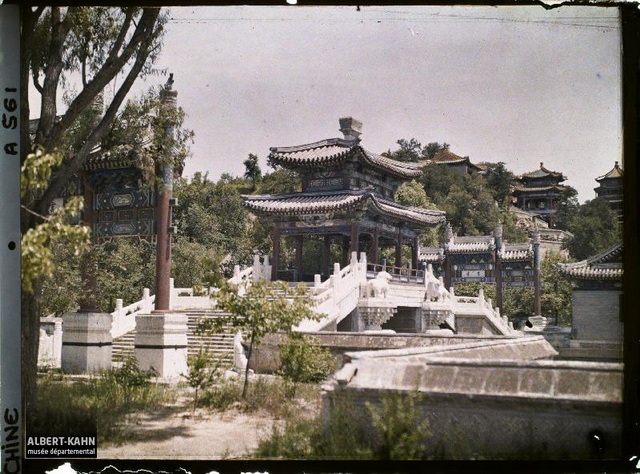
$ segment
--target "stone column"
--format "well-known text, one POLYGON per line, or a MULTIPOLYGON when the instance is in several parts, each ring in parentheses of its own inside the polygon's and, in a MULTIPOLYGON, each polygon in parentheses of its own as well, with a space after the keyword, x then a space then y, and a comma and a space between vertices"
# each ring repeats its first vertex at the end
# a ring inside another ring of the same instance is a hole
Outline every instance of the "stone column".
POLYGON ((536 229, 533 234, 533 242, 534 264, 534 316, 541 316, 541 292, 540 269, 540 257, 539 253, 540 241, 539 231, 536 229))
POLYGON ((495 274, 496 296, 496 304, 502 314, 503 297, 502 276, 502 263, 501 256, 503 243, 502 242, 502 237, 503 229, 501 224, 499 224, 494 228, 495 248, 493 257, 494 261, 495 274))
POLYGON ((187 332, 187 314, 165 313, 163 314, 137 315, 136 320, 135 355, 140 369, 145 370, 155 369, 158 377, 165 381, 178 381, 183 373, 187 373, 187 353, 188 349, 187 332))
POLYGON ((61 359, 62 370, 66 373, 94 373, 111 369, 112 349, 111 322, 111 315, 104 313, 68 313, 63 316, 63 325, 61 359))

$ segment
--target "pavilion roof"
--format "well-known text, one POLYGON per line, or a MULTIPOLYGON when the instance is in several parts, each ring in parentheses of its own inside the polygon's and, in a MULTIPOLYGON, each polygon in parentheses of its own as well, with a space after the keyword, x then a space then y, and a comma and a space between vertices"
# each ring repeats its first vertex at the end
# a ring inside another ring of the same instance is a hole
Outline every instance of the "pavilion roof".
POLYGON ((531 172, 525 173, 517 178, 522 181, 526 181, 532 179, 542 179, 550 177, 557 179, 559 182, 566 180, 566 176, 565 176, 560 172, 551 171, 543 166, 543 162, 541 162, 539 168, 531 172))
POLYGON ((601 181, 605 179, 609 179, 622 178, 623 176, 623 171, 620 167, 617 161, 616 161, 613 169, 612 169, 607 173, 604 175, 597 178, 596 177, 596 181, 601 181))
POLYGON ((420 247, 419 254, 420 260, 425 261, 428 263, 435 262, 441 262, 444 258, 444 250, 440 247, 420 247))
POLYGON ((555 184, 556 185, 542 186, 527 186, 517 185, 513 187, 513 193, 535 192, 558 191, 565 191, 568 187, 563 185, 555 184))
POLYGON ((579 262, 559 264, 558 268, 561 274, 573 279, 580 280, 617 281, 621 281, 623 274, 622 256, 623 254, 623 243, 619 242, 597 255, 579 262))
POLYGON ((312 143, 297 146, 285 147, 271 147, 269 158, 273 163, 286 167, 317 167, 341 164, 350 157, 355 157, 364 163, 370 166, 406 179, 418 177, 423 173, 417 164, 397 161, 368 151, 360 146, 360 141, 356 139, 331 138, 312 143))
POLYGON ((363 208, 367 206, 378 213, 414 223, 420 225, 434 225, 445 221, 445 215, 444 211, 422 209, 404 206, 378 197, 367 191, 340 191, 338 192, 316 193, 299 193, 283 195, 247 195, 243 196, 245 206, 258 213, 276 216, 289 216, 328 213, 345 209, 363 208))
POLYGON ((439 151, 434 157, 427 161, 427 163, 440 164, 450 165, 461 164, 466 164, 477 171, 482 171, 486 170, 486 167, 479 166, 471 162, 468 156, 463 157, 456 154, 452 152, 447 148, 446 148, 439 151))

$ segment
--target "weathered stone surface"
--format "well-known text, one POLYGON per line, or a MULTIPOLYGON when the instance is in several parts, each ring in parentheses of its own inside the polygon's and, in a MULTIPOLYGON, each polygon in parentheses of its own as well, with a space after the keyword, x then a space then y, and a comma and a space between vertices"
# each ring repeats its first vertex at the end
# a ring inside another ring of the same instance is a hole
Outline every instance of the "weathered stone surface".
POLYGON ((399 359, 362 357, 349 362, 350 381, 341 385, 329 384, 323 395, 324 413, 330 417, 329 405, 334 398, 348 397, 365 425, 372 431, 370 415, 366 406, 379 406, 384 397, 392 393, 406 393, 416 389, 415 382, 420 381, 418 389, 422 397, 418 406, 418 413, 429 421, 430 436, 424 440, 428 456, 445 459, 471 459, 479 456, 485 459, 589 459, 601 456, 606 459, 617 458, 621 452, 622 404, 622 364, 541 360, 529 361, 483 360, 433 357, 422 364, 404 363, 399 359), (598 430, 603 439, 603 453, 597 453, 589 439, 594 430, 598 430))

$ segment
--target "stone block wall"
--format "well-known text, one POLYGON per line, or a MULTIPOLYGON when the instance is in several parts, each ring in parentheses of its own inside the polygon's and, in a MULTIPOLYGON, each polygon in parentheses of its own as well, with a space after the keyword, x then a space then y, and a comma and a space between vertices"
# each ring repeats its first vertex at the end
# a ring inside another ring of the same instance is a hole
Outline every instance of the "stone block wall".
POLYGON ((556 361, 493 361, 452 359, 435 359, 422 363, 362 359, 341 370, 348 376, 324 385, 323 414, 328 424, 337 401, 346 399, 353 408, 355 420, 361 420, 366 431, 375 438, 371 417, 372 407, 380 407, 384 399, 394 394, 418 391, 420 398, 417 403, 416 416, 428 422, 430 435, 424 439, 425 454, 434 459, 540 460, 579 459, 618 459, 621 454, 622 420, 622 365, 618 364, 556 361), (594 435, 599 436, 599 444, 595 442, 594 435))
POLYGON ((573 292, 572 300, 573 308, 573 338, 579 340, 591 340, 622 341, 623 333, 620 318, 620 299, 622 290, 582 290, 578 289, 573 292))

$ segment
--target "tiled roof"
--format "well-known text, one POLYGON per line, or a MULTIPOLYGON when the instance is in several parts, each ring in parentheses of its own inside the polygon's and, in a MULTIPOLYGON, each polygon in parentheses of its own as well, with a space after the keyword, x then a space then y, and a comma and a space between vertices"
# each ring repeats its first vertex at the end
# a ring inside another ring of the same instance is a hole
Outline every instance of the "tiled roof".
POLYGON ((539 187, 527 186, 521 186, 517 185, 513 187, 513 192, 540 192, 554 190, 558 191, 562 191, 567 189, 567 187, 562 185, 552 185, 539 187))
POLYGON ((531 244, 527 243, 518 243, 516 244, 504 244, 500 255, 502 261, 518 261, 533 258, 533 250, 531 244))
POLYGON ((440 247, 421 247, 419 251, 420 260, 428 262, 438 262, 444 258, 444 250, 440 247))
POLYGON ((431 162, 436 163, 445 163, 447 164, 467 161, 470 159, 467 157, 462 157, 452 152, 448 149, 443 149, 437 153, 431 160, 431 162))
POLYGON ((250 209, 262 213, 274 215, 298 215, 330 212, 355 207, 368 202, 380 213, 391 216, 420 225, 434 225, 445 221, 444 211, 427 210, 403 206, 396 203, 379 198, 368 192, 360 191, 358 192, 309 193, 300 193, 285 195, 249 195, 243 196, 245 205, 250 209))
POLYGON ((496 244, 493 236, 462 236, 464 237, 455 236, 453 243, 449 243, 448 249, 450 253, 486 252, 492 250, 496 244))
POLYGON ((365 150, 359 145, 359 140, 349 140, 338 138, 332 138, 304 145, 288 147, 274 147, 270 149, 269 159, 273 162, 282 166, 301 167, 318 167, 341 163, 349 156, 355 156, 370 165, 404 178, 413 178, 418 177, 423 173, 417 164, 397 161, 365 150))
POLYGON ((363 149, 361 149, 367 161, 374 165, 387 169, 392 169, 404 176, 411 177, 418 177, 422 175, 421 168, 417 164, 406 162, 402 162, 381 156, 363 149))
POLYGON ((567 178, 561 173, 549 170, 543 166, 543 163, 540 163, 540 168, 531 172, 526 173, 522 174, 519 178, 521 179, 525 179, 529 178, 534 179, 549 177, 559 178, 561 182, 567 178))
POLYGON ((335 138, 298 146, 286 147, 272 147, 269 158, 276 163, 285 166, 289 165, 318 166, 325 165, 341 161, 353 149, 357 146, 357 141, 335 138))
POLYGON ((622 258, 623 248, 623 244, 620 242, 601 253, 588 259, 579 262, 560 264, 558 266, 560 273, 570 278, 581 280, 608 280, 621 281, 623 274, 622 258))
POLYGON ((360 203, 366 199, 366 194, 341 193, 311 194, 296 193, 287 195, 249 195, 243 196, 244 203, 249 209, 264 213, 278 215, 312 214, 322 212, 329 212, 351 207, 360 203))
POLYGON ((597 178, 596 179, 598 182, 605 179, 612 178, 622 178, 623 176, 623 171, 619 166, 618 162, 616 160, 614 167, 614 168, 604 175, 597 178))

